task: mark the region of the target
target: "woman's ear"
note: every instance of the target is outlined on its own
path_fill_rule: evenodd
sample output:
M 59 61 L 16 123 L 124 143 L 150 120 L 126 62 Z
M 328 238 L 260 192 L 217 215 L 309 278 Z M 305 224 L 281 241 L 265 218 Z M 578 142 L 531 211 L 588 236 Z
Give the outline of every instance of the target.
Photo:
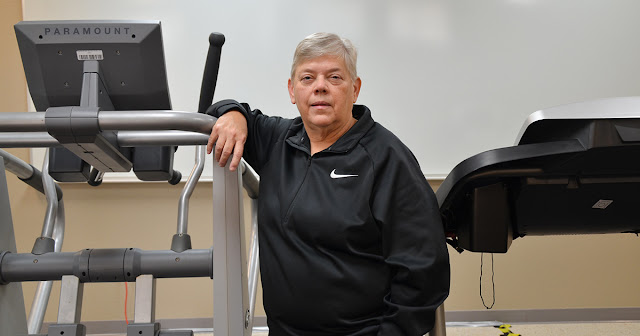
M 354 98 L 353 102 L 354 104 L 357 100 L 361 87 L 362 82 L 361 81 L 360 77 L 359 77 L 355 80 L 354 85 Z
M 290 97 L 291 103 L 293 104 L 297 103 L 295 101 L 295 97 L 293 88 L 293 84 L 291 78 L 288 81 L 288 89 Z

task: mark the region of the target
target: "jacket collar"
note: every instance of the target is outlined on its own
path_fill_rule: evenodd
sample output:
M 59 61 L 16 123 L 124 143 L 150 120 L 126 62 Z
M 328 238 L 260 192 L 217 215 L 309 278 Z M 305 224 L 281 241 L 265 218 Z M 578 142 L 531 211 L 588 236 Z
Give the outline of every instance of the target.
M 353 117 L 358 120 L 353 126 L 332 145 L 320 153 L 346 153 L 356 146 L 359 141 L 369 130 L 374 124 L 374 120 L 372 119 L 370 110 L 365 105 L 354 105 L 352 111 Z M 296 148 L 305 151 L 308 155 L 310 152 L 310 142 L 307 135 L 301 118 L 297 117 L 294 121 L 289 131 L 290 136 L 287 137 L 286 142 L 290 145 Z

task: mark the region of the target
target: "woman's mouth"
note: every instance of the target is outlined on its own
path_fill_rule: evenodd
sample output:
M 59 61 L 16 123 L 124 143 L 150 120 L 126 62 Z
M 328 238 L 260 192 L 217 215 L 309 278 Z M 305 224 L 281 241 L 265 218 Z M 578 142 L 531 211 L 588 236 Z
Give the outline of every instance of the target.
M 330 104 L 326 102 L 322 101 L 318 102 L 315 102 L 311 104 L 311 106 L 316 107 L 323 107 L 330 106 Z

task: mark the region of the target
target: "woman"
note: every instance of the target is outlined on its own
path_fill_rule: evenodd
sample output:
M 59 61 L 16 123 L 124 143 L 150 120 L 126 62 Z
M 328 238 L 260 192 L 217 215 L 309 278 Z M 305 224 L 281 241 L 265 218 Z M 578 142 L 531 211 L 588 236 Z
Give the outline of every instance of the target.
M 288 86 L 291 102 L 297 106 L 301 117 L 293 119 L 266 116 L 244 104 L 229 100 L 217 102 L 207 112 L 219 118 L 212 131 L 207 148 L 209 154 L 215 148 L 215 158 L 223 167 L 230 159 L 230 170 L 236 170 L 242 156 L 261 176 L 258 212 L 262 285 L 270 335 L 423 335 L 433 327 L 435 309 L 447 298 L 449 287 L 449 263 L 443 230 L 435 197 L 412 153 L 392 133 L 372 120 L 370 109 L 362 105 L 355 105 L 362 83 L 356 71 L 357 54 L 351 43 L 334 34 L 318 33 L 305 38 L 296 49 Z

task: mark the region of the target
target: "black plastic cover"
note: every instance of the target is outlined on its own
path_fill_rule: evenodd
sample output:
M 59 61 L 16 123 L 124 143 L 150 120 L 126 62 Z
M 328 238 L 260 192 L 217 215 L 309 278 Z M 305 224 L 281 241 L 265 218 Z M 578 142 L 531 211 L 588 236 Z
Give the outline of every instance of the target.
M 507 252 L 512 239 L 529 235 L 582 234 L 640 232 L 640 209 L 637 205 L 640 180 L 640 119 L 605 119 L 591 120 L 577 119 L 573 120 L 544 120 L 532 124 L 522 138 L 520 145 L 488 151 L 468 158 L 455 167 L 439 188 L 436 193 L 447 234 L 455 239 L 461 248 L 476 252 Z

